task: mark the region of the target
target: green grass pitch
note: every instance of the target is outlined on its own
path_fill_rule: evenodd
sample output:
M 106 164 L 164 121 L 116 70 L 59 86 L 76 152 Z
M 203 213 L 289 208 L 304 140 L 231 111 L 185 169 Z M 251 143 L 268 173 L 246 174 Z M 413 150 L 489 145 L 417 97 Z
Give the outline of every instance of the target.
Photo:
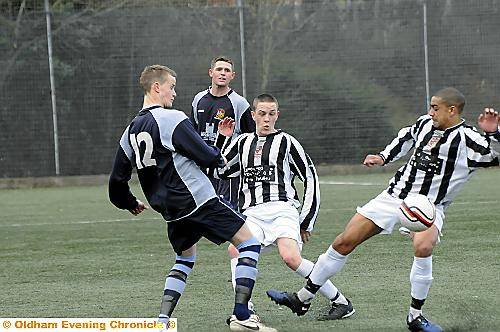
M 0 224 L 0 317 L 156 317 L 166 274 L 173 263 L 174 256 L 167 238 L 165 224 L 158 214 L 150 210 L 137 217 L 116 209 L 108 202 L 106 186 L 16 190 L 0 190 L 1 213 Z M 500 169 L 478 171 L 448 210 L 442 240 L 434 252 L 434 282 L 423 310 L 428 318 L 442 325 L 446 331 L 498 331 L 500 324 L 500 293 L 498 289 L 500 274 L 500 201 L 498 193 Z M 314 302 L 309 313 L 300 318 L 270 302 L 264 294 L 268 288 L 298 290 L 305 281 L 285 267 L 275 251 L 262 255 L 259 264 L 259 275 L 253 297 L 258 313 L 265 322 L 281 331 L 405 331 L 405 317 L 409 304 L 409 272 L 413 256 L 410 242 L 396 232 L 389 236 L 377 236 L 359 247 L 350 257 L 343 271 L 332 280 L 354 304 L 357 313 L 347 320 L 324 322 L 316 321 L 316 316 L 328 309 L 328 302 L 319 296 Z M 218 247 L 203 239 L 198 245 L 198 257 L 184 294 L 174 314 L 178 319 L 179 331 L 227 331 L 225 320 L 231 312 L 233 299 L 226 245 Z M 356 208 L 383 190 L 392 174 L 370 174 L 342 176 L 322 176 L 322 195 L 321 211 L 310 243 L 304 246 L 303 256 L 313 261 L 325 250 L 352 215 Z M 137 186 L 134 192 L 142 197 Z

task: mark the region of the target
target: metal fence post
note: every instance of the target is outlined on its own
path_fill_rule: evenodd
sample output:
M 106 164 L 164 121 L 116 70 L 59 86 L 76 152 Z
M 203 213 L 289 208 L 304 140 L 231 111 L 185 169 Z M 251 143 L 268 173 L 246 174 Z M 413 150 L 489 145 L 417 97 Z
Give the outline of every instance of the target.
M 51 21 L 50 14 L 50 9 L 49 0 L 44 1 L 45 6 L 45 10 L 47 29 L 47 45 L 48 51 L 49 73 L 50 78 L 51 98 L 52 108 L 53 126 L 54 148 L 55 170 L 55 174 L 60 175 L 59 160 L 58 132 L 57 114 L 56 103 L 56 96 L 54 74 L 53 68 L 52 49 Z
M 423 5 L 423 22 L 424 44 L 424 52 L 425 72 L 425 76 L 426 98 L 426 110 L 428 111 L 430 107 L 430 101 L 429 80 L 429 76 L 428 55 L 428 51 L 427 30 L 427 12 L 426 1 L 424 0 Z
M 241 68 L 242 74 L 241 72 L 242 82 L 242 89 L 243 97 L 246 98 L 246 68 L 245 49 L 244 28 L 243 13 L 243 9 L 242 0 L 237 0 L 239 15 L 240 37 L 240 47 L 241 59 L 242 65 L 241 63 Z

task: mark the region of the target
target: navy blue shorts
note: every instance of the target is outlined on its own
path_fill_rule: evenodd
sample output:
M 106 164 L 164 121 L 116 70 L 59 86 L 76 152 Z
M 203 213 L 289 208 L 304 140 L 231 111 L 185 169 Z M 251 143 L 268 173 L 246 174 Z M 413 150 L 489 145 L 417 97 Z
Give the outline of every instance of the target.
M 199 241 L 203 237 L 218 245 L 230 240 L 245 223 L 244 216 L 230 208 L 228 203 L 221 201 L 218 197 L 210 200 L 189 216 L 176 221 L 167 223 L 168 236 L 175 252 L 180 255 L 182 251 L 187 250 Z
M 216 192 L 219 197 L 223 197 L 225 201 L 229 202 L 231 207 L 234 209 L 238 206 L 239 180 L 239 177 L 236 178 L 224 179 L 209 178 Z

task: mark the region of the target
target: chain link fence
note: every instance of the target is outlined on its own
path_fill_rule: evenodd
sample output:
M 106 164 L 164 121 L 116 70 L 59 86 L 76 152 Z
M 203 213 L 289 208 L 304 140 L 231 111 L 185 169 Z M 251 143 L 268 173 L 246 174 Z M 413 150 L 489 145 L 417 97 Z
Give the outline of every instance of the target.
M 500 106 L 500 12 L 500 2 L 495 0 L 449 0 L 435 1 L 413 0 L 345 0 L 329 1 L 307 0 L 242 1 L 243 22 L 241 31 L 238 1 L 50 1 L 54 76 L 56 99 L 60 175 L 88 175 L 109 173 L 121 132 L 142 106 L 142 93 L 138 85 L 138 78 L 144 66 L 157 63 L 169 66 L 178 72 L 176 107 L 189 114 L 193 95 L 209 86 L 208 68 L 212 57 L 223 54 L 235 59 L 237 75 L 231 86 L 242 94 L 242 62 L 240 33 L 243 37 L 246 97 L 251 101 L 258 93 L 269 92 L 278 98 L 282 112 L 277 125 L 298 138 L 316 163 L 341 164 L 359 163 L 366 153 L 377 152 L 389 142 L 400 127 L 411 123 L 426 111 L 429 94 L 445 86 L 454 86 L 463 92 L 467 100 L 464 116 L 472 124 L 484 106 Z M 2 1 L 0 7 L 0 177 L 55 176 L 55 144 L 47 47 L 46 18 L 43 1 Z

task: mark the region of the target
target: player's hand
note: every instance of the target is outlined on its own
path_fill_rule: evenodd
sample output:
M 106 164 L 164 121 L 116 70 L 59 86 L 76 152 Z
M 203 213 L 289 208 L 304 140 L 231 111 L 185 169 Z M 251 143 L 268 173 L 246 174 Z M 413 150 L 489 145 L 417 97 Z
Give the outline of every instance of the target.
M 225 117 L 224 119 L 219 122 L 218 127 L 218 132 L 223 135 L 227 137 L 232 136 L 234 130 L 235 124 L 235 120 L 229 117 Z
M 302 229 L 300 229 L 300 233 L 301 237 L 303 243 L 307 243 L 309 241 L 311 234 L 310 232 Z
M 483 112 L 479 115 L 478 120 L 478 124 L 479 126 L 483 131 L 488 133 L 495 132 L 498 130 L 499 123 L 500 121 L 500 117 L 497 111 L 496 111 L 492 108 L 485 108 Z
M 129 212 L 136 216 L 137 215 L 144 211 L 145 210 L 149 208 L 144 204 L 144 203 L 137 199 L 137 202 L 138 204 L 136 208 L 129 210 Z
M 377 165 L 382 166 L 384 163 L 384 161 L 380 155 L 367 155 L 365 158 L 364 162 L 363 160 L 363 165 L 370 167 Z

